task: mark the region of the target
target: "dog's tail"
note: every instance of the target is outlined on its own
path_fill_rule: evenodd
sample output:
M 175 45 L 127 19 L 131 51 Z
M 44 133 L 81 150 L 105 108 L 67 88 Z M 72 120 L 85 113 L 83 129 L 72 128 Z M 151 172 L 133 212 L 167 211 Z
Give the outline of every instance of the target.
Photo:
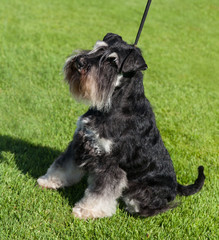
M 204 171 L 204 167 L 203 166 L 199 166 L 198 169 L 198 177 L 195 182 L 194 184 L 189 185 L 185 186 L 178 183 L 177 189 L 177 193 L 180 195 L 184 196 L 188 196 L 196 193 L 201 190 L 202 187 L 204 183 L 205 179 Z

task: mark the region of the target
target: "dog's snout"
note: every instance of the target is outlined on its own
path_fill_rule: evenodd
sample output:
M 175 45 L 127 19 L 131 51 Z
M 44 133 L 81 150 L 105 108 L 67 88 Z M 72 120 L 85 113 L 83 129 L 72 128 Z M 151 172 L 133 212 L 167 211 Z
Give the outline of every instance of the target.
M 77 58 L 75 62 L 75 67 L 79 70 L 80 70 L 86 66 L 86 62 L 84 58 Z

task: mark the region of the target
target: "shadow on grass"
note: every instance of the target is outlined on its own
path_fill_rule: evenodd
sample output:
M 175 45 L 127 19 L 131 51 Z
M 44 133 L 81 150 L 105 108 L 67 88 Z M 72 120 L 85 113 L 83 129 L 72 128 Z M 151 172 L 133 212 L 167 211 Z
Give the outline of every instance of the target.
M 18 168 L 23 174 L 27 174 L 31 175 L 35 180 L 40 176 L 45 174 L 48 168 L 52 163 L 61 153 L 59 150 L 53 149 L 49 147 L 37 145 L 30 143 L 26 141 L 8 136 L 2 135 L 4 136 L 0 136 L 0 163 L 6 163 L 10 164 L 11 159 L 4 156 L 8 152 L 14 155 L 14 160 Z M 70 206 L 74 205 L 83 195 L 84 191 L 86 187 L 86 177 L 80 183 L 72 187 L 58 190 L 58 191 L 63 197 L 68 199 Z

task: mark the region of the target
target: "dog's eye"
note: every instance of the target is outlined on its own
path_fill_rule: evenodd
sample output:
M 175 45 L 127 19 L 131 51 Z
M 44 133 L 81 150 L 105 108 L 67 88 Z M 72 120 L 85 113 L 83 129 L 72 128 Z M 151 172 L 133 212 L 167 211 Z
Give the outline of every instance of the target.
M 93 50 L 100 51 L 104 51 L 106 49 L 103 47 L 99 47 Z
M 111 61 L 116 61 L 116 58 L 114 57 L 108 57 L 108 60 Z
M 118 65 L 118 57 L 117 53 L 114 52 L 112 53 L 108 56 L 108 61 L 113 64 Z
M 107 58 L 107 60 L 110 64 L 112 66 L 117 67 L 116 58 L 112 58 L 114 57 L 110 58 Z

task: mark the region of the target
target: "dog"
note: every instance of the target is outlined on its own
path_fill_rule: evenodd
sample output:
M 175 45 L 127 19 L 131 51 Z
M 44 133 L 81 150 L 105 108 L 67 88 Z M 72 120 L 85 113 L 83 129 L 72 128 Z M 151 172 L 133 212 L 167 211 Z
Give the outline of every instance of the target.
M 77 123 L 77 127 L 72 140 L 64 153 L 59 156 L 49 168 L 46 174 L 37 180 L 39 185 L 46 188 L 56 189 L 70 186 L 79 182 L 86 173 L 88 177 L 88 186 L 82 199 L 74 205 L 73 212 L 74 216 L 81 219 L 109 217 L 115 213 L 118 199 L 123 201 L 129 213 L 145 217 L 156 215 L 177 206 L 173 201 L 177 194 L 187 196 L 195 193 L 202 189 L 205 178 L 202 165 L 198 167 L 198 177 L 194 184 L 186 186 L 177 183 L 176 176 L 170 155 L 165 147 L 155 121 L 155 117 L 150 104 L 144 92 L 142 71 L 148 68 L 139 48 L 133 45 L 128 44 L 118 35 L 109 32 L 101 41 L 97 41 L 93 49 L 81 51 L 67 59 L 64 68 L 65 80 L 69 83 L 70 91 L 77 100 L 88 103 L 90 107 L 86 113 L 80 117 Z

